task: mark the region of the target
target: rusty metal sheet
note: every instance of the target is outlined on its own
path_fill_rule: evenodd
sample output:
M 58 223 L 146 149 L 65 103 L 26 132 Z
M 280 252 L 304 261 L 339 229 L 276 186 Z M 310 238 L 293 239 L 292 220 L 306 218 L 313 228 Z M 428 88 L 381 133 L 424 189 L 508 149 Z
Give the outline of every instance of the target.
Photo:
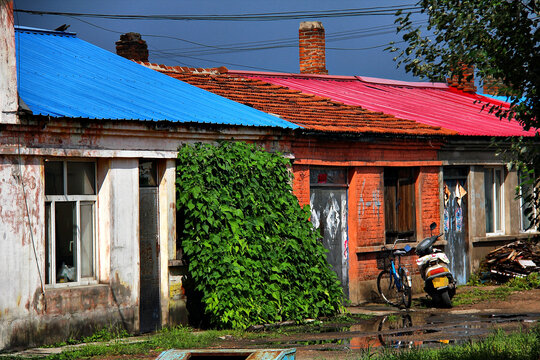
M 179 350 L 173 349 L 162 352 L 155 360 L 186 360 L 190 358 L 194 360 L 198 358 L 202 359 L 217 358 L 224 360 L 231 360 L 229 359 L 239 360 L 295 360 L 296 353 L 296 349 L 293 348 L 289 349 L 216 349 L 197 349 Z

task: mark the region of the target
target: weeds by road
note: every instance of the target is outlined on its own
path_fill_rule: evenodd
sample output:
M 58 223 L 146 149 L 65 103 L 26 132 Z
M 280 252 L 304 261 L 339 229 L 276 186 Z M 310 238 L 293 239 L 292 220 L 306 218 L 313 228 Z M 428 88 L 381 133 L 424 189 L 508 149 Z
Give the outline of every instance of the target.
M 54 354 L 44 357 L 35 357 L 48 360 L 61 360 L 84 359 L 102 356 L 129 355 L 146 354 L 151 351 L 158 352 L 168 349 L 201 348 L 207 347 L 220 340 L 220 337 L 230 336 L 250 338 L 262 335 L 237 331 L 213 330 L 198 332 L 190 328 L 182 327 L 175 327 L 161 330 L 152 336 L 138 338 L 134 340 L 127 338 L 115 338 L 111 341 L 106 340 L 112 336 L 101 334 L 85 339 L 98 342 L 69 346 L 59 354 Z M 23 357 L 17 357 L 6 355 L 0 355 L 0 359 L 23 359 Z
M 438 349 L 419 349 L 403 350 L 398 352 L 387 349 L 380 353 L 367 352 L 359 359 L 364 360 L 439 360 L 453 359 L 451 360 L 476 360 L 480 359 L 501 360 L 536 360 L 540 359 L 540 327 L 536 327 L 535 329 L 527 333 L 523 332 L 508 334 L 503 331 L 499 331 L 484 340 L 478 341 L 472 341 L 464 345 L 452 346 L 448 346 Z
M 455 306 L 475 304 L 487 300 L 499 300 L 503 301 L 507 299 L 509 295 L 517 291 L 523 291 L 540 288 L 540 273 L 533 273 L 524 278 L 514 278 L 505 284 L 497 286 L 482 286 L 473 276 L 471 283 L 475 287 L 460 287 L 457 292 L 453 300 L 454 307 Z

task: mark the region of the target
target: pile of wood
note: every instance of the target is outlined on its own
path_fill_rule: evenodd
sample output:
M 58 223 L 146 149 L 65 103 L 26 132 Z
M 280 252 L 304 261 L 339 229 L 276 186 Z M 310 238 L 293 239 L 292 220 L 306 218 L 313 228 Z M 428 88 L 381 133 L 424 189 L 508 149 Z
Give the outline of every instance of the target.
M 510 278 L 515 277 L 524 277 L 531 273 L 540 271 L 540 237 L 534 239 L 526 240 L 519 240 L 498 248 L 489 253 L 483 263 L 483 267 L 488 270 L 491 274 Z

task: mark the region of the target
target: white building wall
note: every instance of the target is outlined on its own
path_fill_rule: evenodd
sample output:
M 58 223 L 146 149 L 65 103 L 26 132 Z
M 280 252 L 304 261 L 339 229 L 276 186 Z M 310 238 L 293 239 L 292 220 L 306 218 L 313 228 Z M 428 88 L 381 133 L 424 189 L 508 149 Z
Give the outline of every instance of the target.
M 0 156 L 0 252 L 1 256 L 0 287 L 0 348 L 4 347 L 11 339 L 10 333 L 19 328 L 22 322 L 28 321 L 43 311 L 44 305 L 38 268 L 43 277 L 44 252 L 39 251 L 35 254 L 33 248 L 42 249 L 44 245 L 44 226 L 40 218 L 44 211 L 41 195 L 42 194 L 41 167 L 38 159 L 34 157 L 20 157 L 21 166 L 18 165 L 19 157 Z M 25 210 L 27 202 L 29 212 Z
M 18 107 L 17 86 L 16 70 L 15 49 L 14 24 L 13 11 L 13 1 L 4 0 L 0 0 L 0 124 L 13 123 L 17 122 L 16 112 Z
M 128 303 L 137 303 L 139 294 L 139 206 L 138 159 L 111 159 L 109 173 L 111 186 L 110 209 L 111 214 L 110 225 L 110 281 L 113 292 L 117 292 L 116 296 L 120 296 L 130 300 Z

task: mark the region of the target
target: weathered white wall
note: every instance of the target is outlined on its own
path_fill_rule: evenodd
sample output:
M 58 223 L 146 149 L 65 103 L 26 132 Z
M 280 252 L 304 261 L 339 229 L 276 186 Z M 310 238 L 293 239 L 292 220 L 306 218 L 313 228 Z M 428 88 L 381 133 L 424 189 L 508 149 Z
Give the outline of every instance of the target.
M 44 249 L 44 223 L 42 219 L 44 211 L 42 176 L 39 158 L 31 157 L 0 156 L 0 261 L 1 265 L 0 278 L 0 348 L 4 347 L 10 340 L 10 333 L 18 327 L 20 322 L 28 321 L 41 312 L 43 308 L 43 301 L 38 271 L 38 265 L 42 276 L 44 276 L 44 252 L 38 250 L 36 258 L 33 249 L 33 241 L 37 249 Z M 29 212 L 27 213 L 25 203 L 25 193 Z M 21 166 L 17 165 L 20 159 Z
M 17 120 L 16 113 L 18 106 L 16 69 L 15 50 L 14 24 L 13 11 L 13 1 L 5 0 L 0 0 L 0 123 L 16 123 Z
M 138 302 L 139 292 L 139 263 L 139 206 L 138 159 L 111 159 L 108 174 L 110 178 L 110 227 L 110 281 L 112 290 L 120 305 L 129 305 Z
M 175 181 L 175 173 L 176 167 L 174 159 L 168 159 L 163 161 L 160 165 L 159 204 L 159 212 L 160 216 L 159 229 L 159 233 L 160 251 L 159 255 L 160 265 L 160 286 L 161 314 L 162 324 L 169 324 L 169 279 L 168 260 L 174 257 L 169 257 L 171 253 L 175 255 L 176 229 Z

